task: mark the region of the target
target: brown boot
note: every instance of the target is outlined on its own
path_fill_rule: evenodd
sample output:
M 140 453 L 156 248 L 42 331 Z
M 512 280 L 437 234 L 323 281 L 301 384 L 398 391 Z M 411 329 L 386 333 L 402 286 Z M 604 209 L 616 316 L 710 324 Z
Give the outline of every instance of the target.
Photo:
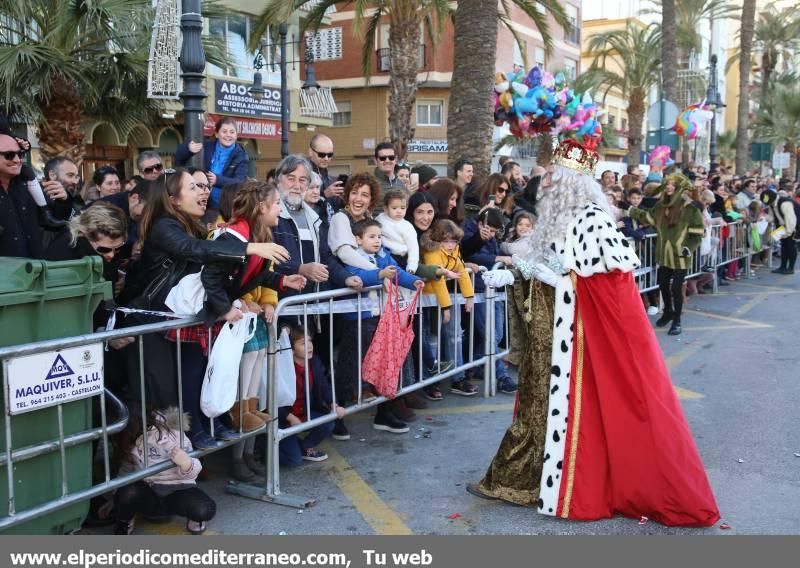
M 410 409 L 406 405 L 402 397 L 390 403 L 391 404 L 390 408 L 392 413 L 400 420 L 404 422 L 407 422 L 416 420 L 416 414 Z
M 259 402 L 258 397 L 254 397 L 246 400 L 248 410 L 254 415 L 258 418 L 268 423 L 272 421 L 273 419 L 271 415 L 267 413 L 258 410 Z
M 265 422 L 254 415 L 247 410 L 247 401 L 245 401 L 241 408 L 242 412 L 241 419 L 241 429 L 240 426 L 240 407 L 238 399 L 232 408 L 230 412 L 232 419 L 232 428 L 237 431 L 241 430 L 247 432 L 255 430 L 263 426 Z

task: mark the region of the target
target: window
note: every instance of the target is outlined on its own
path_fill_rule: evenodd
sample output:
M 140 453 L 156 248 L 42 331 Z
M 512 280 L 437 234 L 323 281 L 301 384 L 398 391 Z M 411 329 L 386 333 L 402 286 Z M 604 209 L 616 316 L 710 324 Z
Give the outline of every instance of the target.
M 571 29 L 567 30 L 565 34 L 565 41 L 576 45 L 580 45 L 580 26 L 578 20 L 578 8 L 570 4 L 565 4 L 565 10 L 568 17 L 572 24 Z
M 613 114 L 609 113 L 608 116 L 608 126 L 613 129 L 616 129 L 616 116 Z
M 627 131 L 628 129 L 628 123 L 627 118 L 622 118 L 621 121 L 621 130 L 623 131 Z
M 544 48 L 540 47 L 535 47 L 535 65 L 541 69 L 545 69 L 546 63 L 545 52 Z
M 337 112 L 333 114 L 333 126 L 335 127 L 352 126 L 352 105 L 351 101 L 342 101 L 336 103 L 337 108 Z
M 417 126 L 442 126 L 442 111 L 443 103 L 440 101 L 429 101 L 425 102 L 417 102 Z
M 527 51 L 527 42 L 523 40 L 521 48 L 517 41 L 514 41 L 513 48 L 513 64 L 524 67 L 525 65 L 525 60 L 523 57 L 523 50 Z
M 225 70 L 213 65 L 208 65 L 208 73 L 212 75 L 220 75 L 252 80 L 254 70 L 252 66 L 255 53 L 247 49 L 247 45 L 251 32 L 255 27 L 255 20 L 243 14 L 234 13 L 225 17 L 209 19 L 209 35 L 220 38 L 225 42 L 231 64 Z M 268 53 L 264 53 L 265 62 L 269 63 Z
M 577 76 L 577 61 L 569 58 L 565 58 L 564 63 L 565 70 L 568 80 L 574 80 Z

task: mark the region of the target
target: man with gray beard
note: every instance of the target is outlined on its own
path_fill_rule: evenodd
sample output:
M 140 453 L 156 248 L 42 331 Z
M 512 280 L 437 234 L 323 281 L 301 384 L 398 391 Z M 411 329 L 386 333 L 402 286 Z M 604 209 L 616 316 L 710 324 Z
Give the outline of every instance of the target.
M 331 264 L 332 258 L 328 244 L 327 228 L 314 210 L 303 200 L 308 190 L 313 169 L 308 159 L 300 155 L 290 155 L 282 160 L 276 171 L 276 179 L 281 201 L 281 211 L 278 224 L 273 230 L 274 242 L 286 248 L 290 255 L 290 260 L 277 266 L 276 271 L 287 275 L 298 274 L 305 276 L 308 283 L 303 293 L 320 292 L 333 276 L 333 286 L 346 286 L 355 287 L 360 284 L 360 279 L 352 277 L 339 262 Z M 282 296 L 293 291 L 279 291 Z

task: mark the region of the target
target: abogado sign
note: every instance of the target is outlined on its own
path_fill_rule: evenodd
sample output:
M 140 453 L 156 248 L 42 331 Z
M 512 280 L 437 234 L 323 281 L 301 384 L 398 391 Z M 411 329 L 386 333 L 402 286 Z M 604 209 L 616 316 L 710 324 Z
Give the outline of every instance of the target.
M 281 92 L 279 88 L 275 88 L 265 85 L 265 91 L 263 99 L 258 101 L 251 97 L 248 91 L 252 84 L 234 81 L 217 79 L 215 83 L 215 112 L 228 115 L 234 115 L 258 117 L 281 117 Z
M 8 379 L 7 409 L 10 414 L 20 414 L 59 404 L 100 394 L 104 388 L 103 343 L 96 344 L 8 359 L 5 364 L 5 372 Z

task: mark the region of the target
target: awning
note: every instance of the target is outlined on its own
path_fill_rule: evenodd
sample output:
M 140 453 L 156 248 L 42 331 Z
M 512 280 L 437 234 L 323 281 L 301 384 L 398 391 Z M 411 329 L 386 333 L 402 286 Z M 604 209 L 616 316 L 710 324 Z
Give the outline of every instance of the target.
M 308 89 L 300 89 L 300 114 L 301 116 L 331 119 L 337 111 L 336 104 L 332 94 L 332 89 L 329 87 L 319 87 L 314 94 Z
M 278 140 L 281 138 L 281 130 L 279 121 L 261 119 L 245 117 L 230 116 L 236 123 L 237 132 L 239 138 L 255 139 Z M 204 136 L 213 136 L 215 132 L 214 128 L 216 123 L 223 115 L 206 114 L 206 118 L 203 132 Z

